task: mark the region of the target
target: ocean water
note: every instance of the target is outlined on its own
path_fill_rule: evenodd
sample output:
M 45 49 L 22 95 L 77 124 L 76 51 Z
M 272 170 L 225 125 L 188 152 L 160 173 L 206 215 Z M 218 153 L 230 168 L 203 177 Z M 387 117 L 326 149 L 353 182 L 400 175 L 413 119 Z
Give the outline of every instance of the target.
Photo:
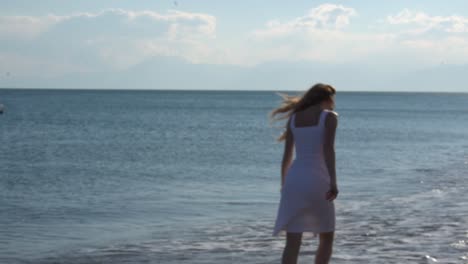
M 274 142 L 281 130 L 269 125 L 268 113 L 281 102 L 275 92 L 171 91 L 18 90 L 0 89 L 0 101 L 7 109 L 0 117 L 0 263 L 117 263 L 279 263 L 285 237 L 271 237 L 279 199 L 280 167 L 283 144 Z M 337 110 L 340 114 L 336 142 L 338 183 L 341 194 L 336 201 L 337 229 L 332 263 L 468 263 L 468 94 L 380 93 L 343 93 L 337 95 Z M 312 263 L 318 240 L 305 235 L 298 263 Z

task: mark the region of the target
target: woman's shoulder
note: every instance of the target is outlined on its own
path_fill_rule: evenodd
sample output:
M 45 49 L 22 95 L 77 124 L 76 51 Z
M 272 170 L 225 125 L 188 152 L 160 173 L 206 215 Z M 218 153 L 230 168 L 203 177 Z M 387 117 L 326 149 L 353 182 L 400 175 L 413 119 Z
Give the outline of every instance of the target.
M 324 109 L 324 112 L 326 112 L 325 121 L 325 127 L 328 129 L 333 129 L 337 127 L 338 121 L 338 113 L 334 111 L 326 109 Z
M 332 110 L 326 109 L 325 109 L 322 111 L 329 113 L 330 113 L 335 116 L 337 117 L 340 115 L 338 113 Z

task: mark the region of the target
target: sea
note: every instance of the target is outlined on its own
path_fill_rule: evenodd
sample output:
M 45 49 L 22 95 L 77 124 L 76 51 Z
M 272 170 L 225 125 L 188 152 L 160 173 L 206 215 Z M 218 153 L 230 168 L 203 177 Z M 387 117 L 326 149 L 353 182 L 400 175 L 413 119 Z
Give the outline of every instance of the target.
M 0 263 L 9 264 L 78 264 L 165 263 L 169 264 L 260 263 L 279 263 L 285 242 L 284 236 L 273 237 L 272 233 L 280 196 L 280 170 L 284 144 L 276 141 L 285 122 L 269 122 L 269 112 L 282 103 L 277 91 L 212 91 L 0 89 L 0 102 L 5 108 L 0 117 Z M 339 114 L 336 142 L 337 181 L 340 192 L 336 201 L 336 231 L 332 263 L 468 263 L 468 93 L 337 92 L 335 109 Z M 313 263 L 318 238 L 305 233 L 298 263 Z M 289 91 L 290 96 L 301 92 Z

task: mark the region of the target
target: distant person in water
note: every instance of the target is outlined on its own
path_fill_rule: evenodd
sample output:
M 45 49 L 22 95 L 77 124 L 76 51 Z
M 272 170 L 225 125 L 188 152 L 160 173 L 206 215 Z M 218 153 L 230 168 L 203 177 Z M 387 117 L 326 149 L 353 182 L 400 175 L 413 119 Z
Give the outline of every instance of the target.
M 311 232 L 315 235 L 319 233 L 319 244 L 315 258 L 315 264 L 327 264 L 331 258 L 335 227 L 335 213 L 334 200 L 338 194 L 335 165 L 335 155 L 334 146 L 338 115 L 334 111 L 336 90 L 330 85 L 319 83 L 313 86 L 301 96 L 296 97 L 280 94 L 284 100 L 282 105 L 271 112 L 271 119 L 288 119 L 285 130 L 277 141 L 285 140 L 285 144 L 281 167 L 281 195 L 273 235 L 286 232 L 286 244 L 282 256 L 282 264 L 288 264 L 297 263 L 303 232 Z M 292 160 L 294 147 L 296 159 Z M 279 114 L 283 115 L 278 118 L 274 118 Z

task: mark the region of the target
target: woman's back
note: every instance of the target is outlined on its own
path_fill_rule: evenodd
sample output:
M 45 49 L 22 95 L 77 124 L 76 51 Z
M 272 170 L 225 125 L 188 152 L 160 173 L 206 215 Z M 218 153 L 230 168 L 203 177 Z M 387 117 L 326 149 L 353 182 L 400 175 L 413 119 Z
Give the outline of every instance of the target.
M 298 126 L 297 122 L 296 117 L 298 113 L 294 113 L 291 117 L 290 128 L 294 138 L 296 153 L 296 160 L 307 160 L 311 162 L 315 159 L 319 158 L 320 159 L 323 155 L 323 147 L 325 124 L 326 115 L 331 111 L 324 109 L 318 115 L 318 121 L 311 125 L 310 123 L 306 126 Z
M 326 232 L 334 229 L 334 207 L 333 203 L 326 200 L 325 195 L 328 190 L 330 182 L 330 177 L 325 160 L 324 149 L 323 149 L 325 137 L 325 121 L 328 114 L 335 113 L 332 111 L 324 109 L 315 111 L 301 112 L 298 114 L 310 117 L 317 113 L 318 119 L 314 122 L 304 122 L 296 123 L 297 113 L 291 114 L 290 125 L 296 152 L 296 156 L 289 169 L 286 176 L 282 192 L 282 198 L 273 234 L 277 234 L 282 230 L 287 230 L 290 232 L 309 231 L 315 233 Z M 303 124 L 308 123 L 307 127 Z

